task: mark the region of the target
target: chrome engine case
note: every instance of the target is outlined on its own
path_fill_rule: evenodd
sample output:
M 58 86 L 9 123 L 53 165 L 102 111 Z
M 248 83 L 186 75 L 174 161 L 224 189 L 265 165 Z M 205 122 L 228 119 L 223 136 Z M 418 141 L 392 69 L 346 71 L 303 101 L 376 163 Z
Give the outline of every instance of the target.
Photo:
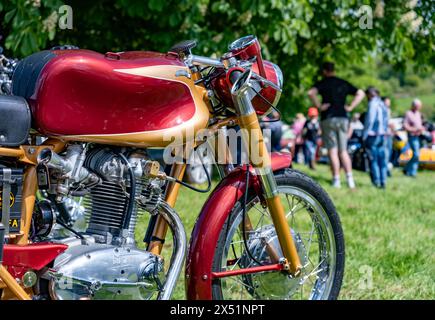
M 163 261 L 158 255 L 129 246 L 118 246 L 93 243 L 88 245 L 83 244 L 70 247 L 56 259 L 53 267 L 48 273 L 50 294 L 52 299 L 63 300 L 69 300 L 73 299 L 88 300 L 92 299 L 99 300 L 103 299 L 118 300 L 126 299 L 131 300 L 147 300 L 156 295 L 164 282 Z

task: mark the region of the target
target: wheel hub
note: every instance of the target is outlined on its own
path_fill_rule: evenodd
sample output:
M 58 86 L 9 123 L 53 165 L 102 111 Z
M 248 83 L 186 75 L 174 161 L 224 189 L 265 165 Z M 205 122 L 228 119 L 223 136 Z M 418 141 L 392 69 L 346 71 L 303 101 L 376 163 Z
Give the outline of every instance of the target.
M 256 298 L 261 299 L 287 299 L 293 295 L 299 288 L 302 283 L 302 277 L 293 277 L 285 272 L 262 272 L 251 274 L 243 275 L 242 279 L 249 293 Z M 275 229 L 272 224 L 260 228 L 252 233 L 247 243 L 250 252 L 255 259 L 263 264 L 268 264 L 272 263 L 271 259 L 266 248 L 266 244 L 272 247 L 280 257 L 283 255 Z M 294 240 L 298 254 L 300 258 L 302 265 L 306 265 L 308 260 L 306 249 L 299 234 L 295 232 L 291 228 L 291 233 Z M 243 268 L 258 266 L 258 264 L 251 259 L 245 250 L 240 260 L 240 267 Z

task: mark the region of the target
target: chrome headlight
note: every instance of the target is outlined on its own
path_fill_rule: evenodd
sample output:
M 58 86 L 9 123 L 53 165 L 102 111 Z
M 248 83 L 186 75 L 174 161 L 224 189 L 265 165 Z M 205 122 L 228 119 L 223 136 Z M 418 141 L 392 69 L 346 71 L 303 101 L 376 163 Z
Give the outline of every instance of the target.
M 283 87 L 283 75 L 282 71 L 279 66 L 273 63 L 271 63 L 276 74 L 277 78 L 277 84 L 280 88 L 281 90 Z
M 277 80 L 277 84 L 282 91 L 283 85 L 283 75 L 282 71 L 279 66 L 273 63 L 271 63 L 276 74 Z M 272 105 L 276 108 L 277 105 L 280 99 L 281 94 L 282 93 L 278 91 L 276 94 L 274 101 L 273 100 Z

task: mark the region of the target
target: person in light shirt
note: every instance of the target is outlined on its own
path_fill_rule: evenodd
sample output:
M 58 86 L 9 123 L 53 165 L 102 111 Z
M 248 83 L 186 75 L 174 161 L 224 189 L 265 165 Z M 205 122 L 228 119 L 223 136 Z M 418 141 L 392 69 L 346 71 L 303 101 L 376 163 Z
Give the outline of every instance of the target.
M 422 118 L 420 111 L 422 107 L 422 102 L 418 99 L 414 99 L 411 105 L 411 109 L 406 112 L 403 125 L 404 129 L 407 131 L 408 137 L 408 143 L 412 151 L 412 158 L 409 160 L 404 169 L 404 174 L 411 177 L 416 177 L 418 169 L 419 164 L 420 142 L 419 138 L 424 130 Z
M 382 100 L 379 96 L 378 91 L 373 87 L 369 87 L 366 91 L 366 95 L 368 99 L 368 110 L 365 118 L 363 138 L 369 157 L 371 178 L 373 185 L 379 188 L 386 188 L 387 170 L 387 144 L 388 118 L 388 112 L 387 108 Z

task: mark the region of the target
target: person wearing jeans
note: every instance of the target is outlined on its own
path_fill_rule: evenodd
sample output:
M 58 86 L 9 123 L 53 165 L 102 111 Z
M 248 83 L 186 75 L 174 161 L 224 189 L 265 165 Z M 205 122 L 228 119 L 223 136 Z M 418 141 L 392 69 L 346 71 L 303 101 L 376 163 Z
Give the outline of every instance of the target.
M 386 184 L 386 180 L 388 171 L 387 166 L 387 153 L 386 136 L 375 135 L 377 136 L 368 136 L 366 140 L 366 147 L 369 154 L 370 168 L 372 182 L 374 186 L 381 188 L 385 188 Z
M 415 177 L 417 174 L 419 163 L 420 144 L 419 137 L 424 130 L 420 110 L 422 107 L 422 103 L 419 99 L 415 99 L 412 103 L 411 108 L 405 115 L 404 121 L 403 125 L 408 134 L 408 143 L 412 151 L 412 158 L 409 160 L 404 169 L 404 174 L 408 176 Z
M 387 173 L 390 178 L 391 174 L 391 170 L 388 166 L 391 161 L 392 163 L 393 146 L 394 126 L 391 122 L 388 125 L 387 135 L 386 139 L 387 139 L 386 143 L 386 147 L 387 155 L 386 153 L 387 165 Z M 391 99 L 388 97 L 382 97 L 382 99 L 387 109 L 389 119 L 391 119 Z
M 366 148 L 368 152 L 370 164 L 370 172 L 373 185 L 379 188 L 385 188 L 387 176 L 387 141 L 388 119 L 388 111 L 382 100 L 378 95 L 378 91 L 373 87 L 369 87 L 366 92 L 367 97 L 369 101 L 368 105 L 368 109 L 365 120 L 363 137 Z

